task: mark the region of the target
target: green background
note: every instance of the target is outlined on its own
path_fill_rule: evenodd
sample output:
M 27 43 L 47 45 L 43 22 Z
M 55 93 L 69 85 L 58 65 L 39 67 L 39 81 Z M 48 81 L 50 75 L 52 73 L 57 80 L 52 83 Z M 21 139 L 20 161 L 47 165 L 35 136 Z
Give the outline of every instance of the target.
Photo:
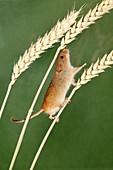
M 109 69 L 104 73 L 96 78 L 76 92 L 70 104 L 66 108 L 61 116 L 60 121 L 55 127 L 50 136 L 35 167 L 36 170 L 88 170 L 94 169 L 95 170 L 113 169 L 113 69 Z M 9 0 L 0 0 L 0 104 L 1 106 L 11 75 L 13 66 L 18 60 L 19 56 L 23 54 L 26 49 L 30 46 L 31 42 L 35 42 L 39 36 L 43 36 L 46 31 L 52 28 L 60 17 L 62 20 L 69 10 L 73 9 L 74 3 L 78 10 L 85 3 L 85 7 L 82 13 L 86 13 L 89 9 L 94 7 L 97 3 L 102 1 L 96 0 L 92 1 L 88 0 Z M 0 121 L 0 170 L 7 170 L 9 166 L 18 138 L 22 128 L 23 124 L 14 124 L 9 121 L 10 117 L 13 116 L 20 119 L 25 117 L 40 83 L 53 57 L 58 46 L 58 43 L 54 48 L 48 49 L 46 53 L 43 53 L 41 58 L 34 62 L 27 71 L 22 74 L 14 85 L 2 118 Z M 98 58 L 103 56 L 106 52 L 109 53 L 113 48 L 113 10 L 111 13 L 107 14 L 88 29 L 78 36 L 76 40 L 66 47 L 70 49 L 71 55 L 71 61 L 74 66 L 79 66 L 86 62 L 87 63 L 87 67 Z M 30 122 L 25 135 L 20 152 L 15 163 L 14 170 L 28 170 L 41 141 L 43 138 L 51 122 L 45 114 L 42 114 Z M 34 113 L 39 110 L 45 93 L 54 71 L 52 71 L 43 89 L 34 109 Z M 77 75 L 76 79 L 81 75 L 82 71 Z M 72 89 L 70 88 L 68 96 Z

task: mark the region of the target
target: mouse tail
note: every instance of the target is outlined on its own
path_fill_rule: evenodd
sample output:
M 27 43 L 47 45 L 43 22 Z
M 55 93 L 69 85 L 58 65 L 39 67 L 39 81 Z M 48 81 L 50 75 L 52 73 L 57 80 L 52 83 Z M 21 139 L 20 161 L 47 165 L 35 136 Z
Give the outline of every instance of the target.
M 13 119 L 13 116 L 12 118 L 11 116 L 10 121 L 16 123 L 20 123 L 25 122 L 26 119 L 22 119 L 20 120 Z M 40 109 L 38 112 L 30 116 L 30 120 L 31 119 L 37 116 L 44 111 L 44 109 Z

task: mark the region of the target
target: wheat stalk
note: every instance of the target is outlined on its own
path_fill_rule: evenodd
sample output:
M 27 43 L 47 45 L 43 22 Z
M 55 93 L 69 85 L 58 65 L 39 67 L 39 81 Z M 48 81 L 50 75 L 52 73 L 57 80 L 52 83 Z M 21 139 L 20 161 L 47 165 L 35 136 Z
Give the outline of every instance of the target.
M 83 85 L 89 82 L 93 78 L 97 76 L 101 73 L 105 71 L 103 70 L 112 66 L 109 66 L 113 64 L 113 51 L 111 51 L 111 52 L 108 56 L 106 53 L 102 59 L 98 59 L 96 63 L 91 65 L 89 68 L 90 69 L 85 70 L 81 76 L 81 78 L 77 81 L 77 85 L 72 91 L 69 97 L 68 98 L 69 102 L 70 101 L 76 91 Z M 60 116 L 67 104 L 61 108 L 57 115 L 55 119 L 52 123 L 43 139 L 43 140 L 35 156 L 31 165 L 30 170 L 33 170 L 37 161 L 44 146 L 51 132 L 57 121 L 57 120 Z
M 26 120 L 24 124 L 20 135 L 14 153 L 10 166 L 10 170 L 11 170 L 14 164 L 18 153 L 24 136 L 29 120 L 29 119 L 31 115 L 35 104 L 43 86 L 46 80 L 53 65 L 57 57 L 57 56 L 61 49 L 65 48 L 66 45 L 74 40 L 76 35 L 80 33 L 85 29 L 88 28 L 89 25 L 94 23 L 95 20 L 101 18 L 103 14 L 108 13 L 109 10 L 113 8 L 113 1 L 107 0 L 105 0 L 101 2 L 100 5 L 96 5 L 96 6 L 92 11 L 90 10 L 86 16 L 81 18 L 78 22 L 75 22 L 74 26 L 71 28 L 70 29 L 65 36 L 61 41 L 61 45 L 60 46 L 57 50 L 54 58 L 44 77 L 44 78 L 41 83 L 33 101 L 27 115 Z M 80 83 L 78 87 L 77 85 L 77 89 L 80 85 Z M 90 16 L 89 14 L 90 12 Z M 83 19 L 84 18 L 86 19 Z
M 53 44 L 59 41 L 60 38 L 69 30 L 71 25 L 74 24 L 76 19 L 80 13 L 82 8 L 81 8 L 77 11 L 74 10 L 69 13 L 71 14 L 68 14 L 66 18 L 65 18 L 60 22 L 59 20 L 56 25 L 56 26 L 53 27 L 50 32 L 45 34 L 43 38 L 38 38 L 37 42 L 33 44 L 31 44 L 30 48 L 24 52 L 23 58 L 21 55 L 17 63 L 14 65 L 12 74 L 10 83 L 9 84 L 5 97 L 3 103 L 1 107 L 0 114 L 0 119 L 3 111 L 10 93 L 11 89 L 13 85 L 17 79 L 21 74 L 23 72 L 27 69 L 32 62 L 38 58 L 39 58 L 39 55 L 45 51 L 47 49 L 51 47 L 52 47 Z
M 75 40 L 75 37 L 83 31 L 83 30 L 88 28 L 89 26 L 90 25 L 95 23 L 95 19 L 96 20 L 102 17 L 103 14 L 108 13 L 109 10 L 113 8 L 113 0 L 104 0 L 99 4 L 97 4 L 93 10 L 89 10 L 89 12 L 84 16 L 77 22 L 77 20 L 75 23 L 62 39 L 61 42 L 61 49 L 65 48 L 67 44 L 68 44 L 74 40 Z

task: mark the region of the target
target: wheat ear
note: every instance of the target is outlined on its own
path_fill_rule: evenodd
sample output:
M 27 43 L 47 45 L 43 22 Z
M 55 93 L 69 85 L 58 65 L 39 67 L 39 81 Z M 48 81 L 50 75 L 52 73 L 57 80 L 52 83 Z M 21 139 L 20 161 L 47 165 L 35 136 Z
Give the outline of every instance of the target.
M 89 69 L 85 70 L 81 76 L 82 77 L 78 80 L 77 85 L 72 91 L 69 97 L 68 98 L 69 102 L 70 101 L 76 91 L 83 85 L 90 81 L 91 81 L 91 79 L 99 75 L 99 73 L 105 72 L 104 71 L 104 69 L 109 68 L 113 63 L 113 51 L 111 51 L 111 52 L 108 56 L 106 53 L 102 59 L 98 59 L 96 63 L 91 65 Z M 31 165 L 30 170 L 33 170 L 37 161 L 44 146 L 51 132 L 57 121 L 57 120 L 60 116 L 67 104 L 65 106 L 61 108 L 57 115 L 55 119 L 52 123 L 43 139 L 43 140 L 35 156 Z
M 35 44 L 31 44 L 31 47 L 27 50 L 25 52 L 22 58 L 20 55 L 19 61 L 14 65 L 12 76 L 12 80 L 10 80 L 14 83 L 18 77 L 19 77 L 21 73 L 25 71 L 32 62 L 38 58 L 40 57 L 38 56 L 44 52 L 49 48 L 51 48 L 54 43 L 58 42 L 60 38 L 64 36 L 64 35 L 70 28 L 75 22 L 75 21 L 80 13 L 82 8 L 80 8 L 79 11 L 74 11 L 74 10 L 70 12 L 70 14 L 66 15 L 68 16 L 61 21 L 63 22 L 58 21 L 56 25 L 56 26 L 53 27 L 50 32 L 45 34 L 43 38 L 39 38 Z
M 70 12 L 70 14 L 66 15 L 68 16 L 61 21 L 63 22 L 58 21 L 56 25 L 56 26 L 53 27 L 50 32 L 45 34 L 43 38 L 39 38 L 35 44 L 31 44 L 30 48 L 24 52 L 23 58 L 21 55 L 17 63 L 14 65 L 12 74 L 10 83 L 9 84 L 5 97 L 3 103 L 1 107 L 0 114 L 0 119 L 3 111 L 10 93 L 11 89 L 13 85 L 17 79 L 21 74 L 23 72 L 27 69 L 32 62 L 38 58 L 39 58 L 39 55 L 45 51 L 47 49 L 51 47 L 52 47 L 53 44 L 59 41 L 60 38 L 69 30 L 71 25 L 74 24 L 76 19 L 80 13 L 82 8 L 81 8 L 77 11 L 74 10 Z
M 77 22 L 77 20 L 75 23 L 62 39 L 61 42 L 61 47 L 62 49 L 66 47 L 66 45 L 73 41 L 74 39 L 75 41 L 75 37 L 83 31 L 83 30 L 88 28 L 89 26 L 90 25 L 95 23 L 95 19 L 96 20 L 102 17 L 102 15 L 109 12 L 109 10 L 113 8 L 113 0 L 104 0 L 99 4 L 97 4 L 93 10 L 91 10 Z

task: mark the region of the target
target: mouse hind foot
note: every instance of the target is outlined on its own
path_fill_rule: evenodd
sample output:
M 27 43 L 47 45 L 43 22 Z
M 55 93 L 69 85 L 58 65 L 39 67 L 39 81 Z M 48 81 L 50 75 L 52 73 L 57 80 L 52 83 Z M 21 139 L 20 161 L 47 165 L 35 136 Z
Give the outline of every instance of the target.
M 53 120 L 57 117 L 55 116 L 51 115 L 50 114 L 49 119 Z M 59 122 L 59 118 L 57 118 L 56 120 L 57 124 Z

